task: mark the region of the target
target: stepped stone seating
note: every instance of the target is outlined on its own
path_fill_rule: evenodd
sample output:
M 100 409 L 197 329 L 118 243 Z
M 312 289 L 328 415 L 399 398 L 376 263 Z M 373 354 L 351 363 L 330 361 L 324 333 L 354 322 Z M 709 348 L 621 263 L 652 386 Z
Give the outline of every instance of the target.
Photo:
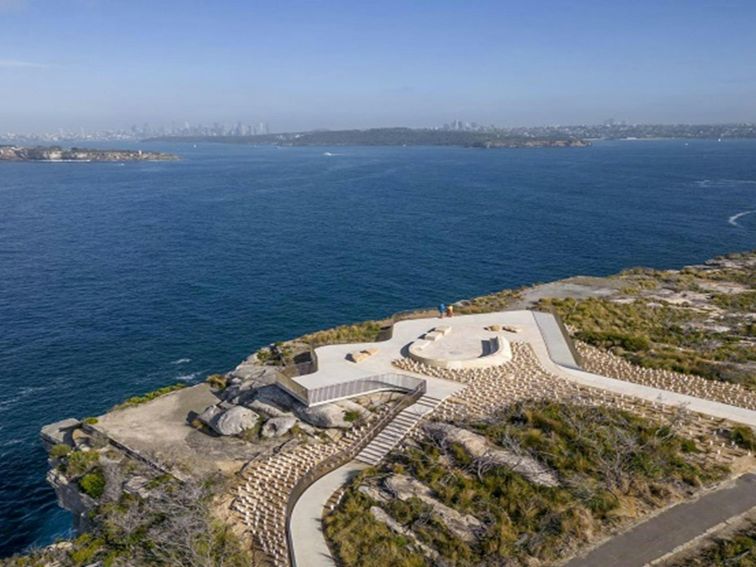
M 624 359 L 606 352 L 582 342 L 576 342 L 577 349 L 581 357 L 583 366 L 587 371 L 622 380 L 636 383 L 719 402 L 752 410 L 756 410 L 756 393 L 750 391 L 738 384 L 708 380 L 699 376 L 684 374 L 667 370 L 647 368 L 636 366 Z
M 590 405 L 601 405 L 628 411 L 657 421 L 676 419 L 681 433 L 718 448 L 718 454 L 701 453 L 701 460 L 716 458 L 721 462 L 727 463 L 747 453 L 722 439 L 721 421 L 703 415 L 691 413 L 684 409 L 647 401 L 577 384 L 543 370 L 531 346 L 516 342 L 512 345 L 513 357 L 511 361 L 496 367 L 464 369 L 451 369 L 428 366 L 407 358 L 394 361 L 394 365 L 401 369 L 439 378 L 458 381 L 467 385 L 465 389 L 443 401 L 433 413 L 433 418 L 445 421 L 455 421 L 488 416 L 500 409 L 522 400 L 563 400 Z M 407 439 L 417 439 L 424 434 L 414 427 L 407 435 Z
M 315 441 L 310 441 L 282 450 L 278 453 L 249 463 L 243 470 L 240 481 L 236 489 L 236 496 L 231 507 L 259 549 L 267 555 L 274 567 L 287 567 L 289 563 L 287 548 L 285 525 L 285 512 L 288 498 L 297 482 L 310 470 L 325 459 L 344 449 L 362 442 L 368 434 L 373 421 L 379 419 L 389 407 L 383 407 L 372 414 L 368 423 L 352 428 L 336 441 L 327 443 Z

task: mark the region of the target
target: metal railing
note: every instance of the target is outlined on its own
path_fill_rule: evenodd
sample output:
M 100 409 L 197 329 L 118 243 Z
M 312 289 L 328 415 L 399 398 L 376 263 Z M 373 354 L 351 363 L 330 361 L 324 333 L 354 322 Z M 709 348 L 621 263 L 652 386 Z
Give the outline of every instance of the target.
M 312 388 L 308 388 L 283 373 L 278 373 L 278 385 L 301 402 L 309 407 L 368 393 L 386 390 L 414 391 L 422 383 L 426 383 L 423 379 L 401 374 L 389 373 Z
M 295 485 L 288 497 L 285 514 L 285 521 L 288 552 L 291 567 L 297 567 L 291 531 L 291 516 L 297 502 L 304 492 L 313 484 L 321 478 L 352 460 L 402 411 L 416 402 L 425 394 L 427 387 L 425 380 L 419 380 L 419 384 L 404 398 L 395 406 L 371 425 L 365 437 L 350 447 L 346 448 L 323 460 L 307 472 Z

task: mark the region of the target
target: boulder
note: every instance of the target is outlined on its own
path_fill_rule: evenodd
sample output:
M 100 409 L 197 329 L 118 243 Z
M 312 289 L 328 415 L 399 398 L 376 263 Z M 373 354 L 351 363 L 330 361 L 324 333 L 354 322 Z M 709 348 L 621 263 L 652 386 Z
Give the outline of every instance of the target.
M 216 432 L 222 435 L 237 435 L 243 432 L 254 427 L 259 419 L 258 415 L 249 409 L 242 406 L 234 406 L 226 411 L 217 418 L 213 427 Z
M 219 407 L 215 405 L 211 405 L 206 408 L 202 413 L 197 416 L 197 419 L 206 425 L 212 428 L 218 416 L 223 413 L 223 410 Z
M 344 419 L 345 409 L 337 403 L 329 403 L 313 407 L 307 407 L 300 404 L 294 408 L 296 415 L 305 422 L 320 428 L 335 428 L 348 429 L 352 424 Z
M 219 434 L 224 436 L 237 435 L 248 429 L 253 428 L 257 423 L 259 416 L 248 408 L 240 406 L 234 406 L 226 410 L 216 405 L 207 407 L 198 417 L 198 419 Z
M 255 389 L 254 399 L 275 407 L 284 412 L 288 412 L 292 411 L 294 407 L 302 405 L 295 398 L 274 384 L 270 384 L 259 387 Z
M 230 401 L 236 404 L 242 403 L 253 398 L 257 389 L 274 384 L 276 379 L 276 375 L 275 370 L 267 367 L 263 367 L 255 366 L 242 373 L 237 373 L 238 369 L 229 374 L 230 378 L 228 383 L 228 387 L 222 393 L 223 399 Z
M 290 431 L 298 421 L 295 417 L 274 417 L 268 420 L 263 426 L 261 432 L 262 436 L 266 438 L 281 437 Z
M 246 407 L 267 418 L 291 417 L 292 414 L 281 410 L 275 406 L 258 399 L 255 399 L 251 401 L 247 401 L 242 404 Z

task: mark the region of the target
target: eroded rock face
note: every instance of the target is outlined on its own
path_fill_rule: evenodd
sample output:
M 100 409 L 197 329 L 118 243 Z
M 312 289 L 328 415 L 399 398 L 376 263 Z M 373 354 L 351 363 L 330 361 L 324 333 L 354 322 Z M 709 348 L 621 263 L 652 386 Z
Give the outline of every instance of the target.
M 266 438 L 281 437 L 290 431 L 298 421 L 295 417 L 287 416 L 289 417 L 274 417 L 268 420 L 263 426 L 261 432 L 262 436 Z
M 476 541 L 477 537 L 476 533 L 484 527 L 478 519 L 468 514 L 463 514 L 447 506 L 432 496 L 432 490 L 412 477 L 397 474 L 387 478 L 384 482 L 387 491 L 400 500 L 406 500 L 414 497 L 429 505 L 433 508 L 434 513 L 438 515 L 451 532 L 461 539 L 468 542 Z
M 209 406 L 203 413 L 198 416 L 198 419 L 214 430 L 217 433 L 224 436 L 237 435 L 248 429 L 253 428 L 257 423 L 259 416 L 248 408 L 241 406 L 234 406 L 227 410 L 224 410 L 217 406 Z
M 229 384 L 223 393 L 223 399 L 235 404 L 243 404 L 248 401 L 253 399 L 257 394 L 258 389 L 274 384 L 276 379 L 276 375 L 273 369 L 256 365 L 246 366 L 243 364 L 229 374 Z
M 428 435 L 435 439 L 445 442 L 459 444 L 473 459 L 485 459 L 495 466 L 504 466 L 524 476 L 533 483 L 545 486 L 558 486 L 559 482 L 554 472 L 539 462 L 527 455 L 499 448 L 492 444 L 484 437 L 467 430 L 446 423 L 428 422 L 422 427 Z
M 412 530 L 404 527 L 381 508 L 377 506 L 371 506 L 370 511 L 371 515 L 379 522 L 383 523 L 390 529 L 396 533 L 407 538 L 426 556 L 433 560 L 435 565 L 442 565 L 440 556 L 437 552 L 421 542 Z

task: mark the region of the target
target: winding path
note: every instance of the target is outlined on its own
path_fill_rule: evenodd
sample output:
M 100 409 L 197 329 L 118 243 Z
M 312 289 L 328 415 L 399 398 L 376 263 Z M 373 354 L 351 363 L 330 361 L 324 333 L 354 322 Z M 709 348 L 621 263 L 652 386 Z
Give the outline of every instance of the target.
M 572 382 L 626 396 L 669 406 L 683 406 L 691 411 L 756 427 L 756 412 L 726 404 L 598 375 L 583 371 L 576 361 L 570 343 L 553 315 L 522 310 L 460 316 L 444 320 L 444 324 L 452 326 L 453 332 L 464 332 L 465 327 L 480 327 L 496 324 L 519 328 L 518 334 L 510 334 L 510 339 L 529 343 L 544 370 Z M 332 384 L 355 378 L 367 373 L 398 372 L 390 363 L 401 357 L 403 348 L 440 322 L 436 317 L 398 322 L 395 326 L 392 338 L 382 343 L 335 345 L 318 348 L 319 372 L 298 378 L 316 384 Z M 304 492 L 294 507 L 289 525 L 293 567 L 332 567 L 336 564 L 330 554 L 322 529 L 322 513 L 331 495 L 366 465 L 352 461 L 321 478 Z M 749 476 L 739 482 L 737 493 L 721 491 L 709 495 L 717 508 L 719 498 L 725 502 L 740 500 L 739 510 L 751 500 L 736 496 L 746 489 L 756 505 L 756 492 L 753 477 Z M 657 548 L 665 548 L 658 556 L 678 545 L 679 538 L 691 538 L 706 530 L 691 526 L 690 530 L 668 530 L 671 536 L 654 541 Z M 443 399 L 460 389 L 443 380 L 423 376 L 428 382 L 428 392 L 434 391 L 437 398 Z M 357 365 L 346 361 L 346 354 L 358 347 L 362 348 L 374 346 L 380 352 L 365 363 Z M 657 518 L 662 518 L 669 513 L 671 520 L 659 520 L 662 524 L 651 524 L 658 519 L 649 520 L 650 529 L 657 529 L 690 510 L 698 510 L 705 503 L 693 508 L 676 507 Z M 617 535 L 606 546 L 618 539 L 617 549 L 632 550 L 633 556 L 644 557 L 639 549 L 632 549 L 632 544 L 624 545 Z M 715 514 L 701 514 L 701 520 L 693 525 L 700 526 L 719 517 Z M 605 560 L 584 565 L 639 565 L 643 563 L 617 563 Z M 732 515 L 724 504 L 721 510 L 724 520 Z M 613 546 L 601 553 L 615 553 Z M 570 567 L 575 567 L 584 563 L 570 563 Z

